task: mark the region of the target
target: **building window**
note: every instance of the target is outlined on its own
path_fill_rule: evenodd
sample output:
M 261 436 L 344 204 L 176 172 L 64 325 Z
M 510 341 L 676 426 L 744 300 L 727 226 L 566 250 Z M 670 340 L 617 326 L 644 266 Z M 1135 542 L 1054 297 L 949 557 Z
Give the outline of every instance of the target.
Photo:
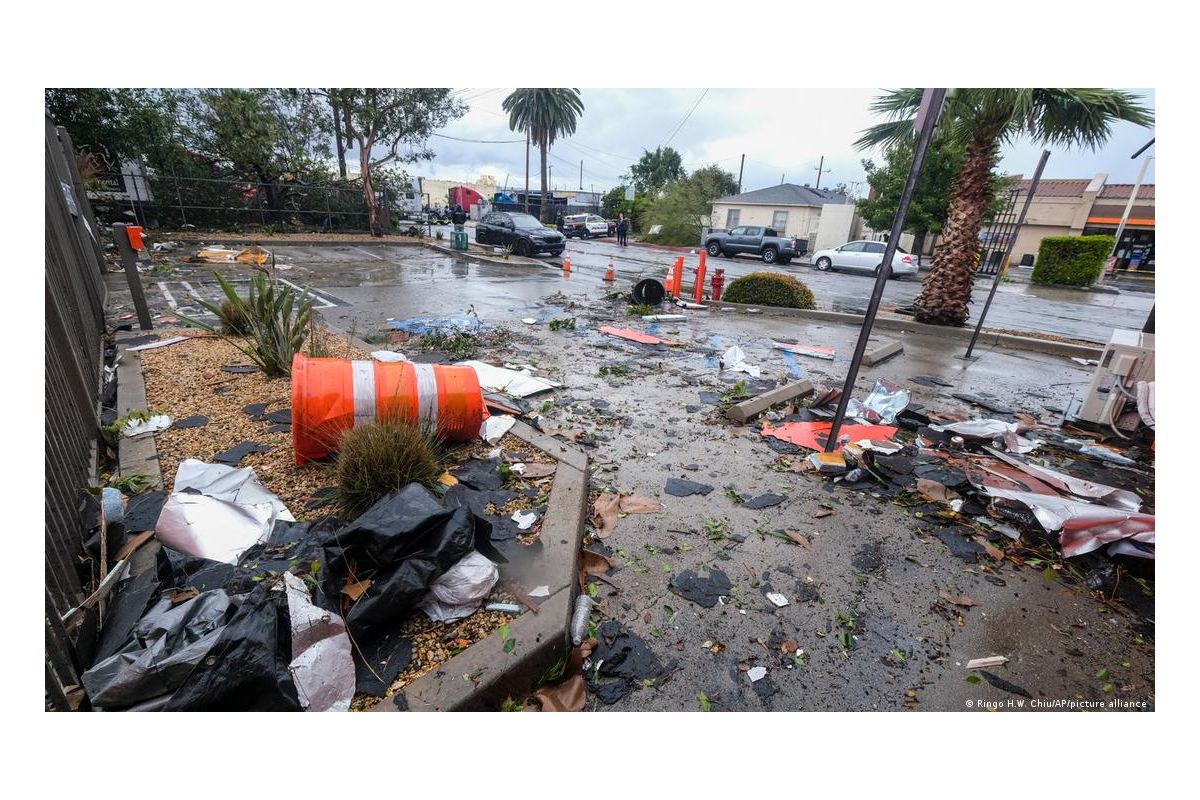
M 787 211 L 775 210 L 773 216 L 772 227 L 779 231 L 785 231 L 786 233 L 788 213 Z
M 730 229 L 738 225 L 740 218 L 740 209 L 727 209 L 726 229 Z

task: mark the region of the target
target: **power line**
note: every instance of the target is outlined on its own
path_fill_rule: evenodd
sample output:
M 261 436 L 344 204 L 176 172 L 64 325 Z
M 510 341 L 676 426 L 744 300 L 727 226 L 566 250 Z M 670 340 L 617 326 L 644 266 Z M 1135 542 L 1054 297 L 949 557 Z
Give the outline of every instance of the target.
M 683 119 L 661 146 L 667 146 L 687 121 L 703 99 L 707 94 L 709 89 L 705 88 Z
M 525 143 L 525 139 L 503 140 L 486 140 L 462 138 L 433 132 L 432 136 L 449 139 L 462 142 L 481 143 Z

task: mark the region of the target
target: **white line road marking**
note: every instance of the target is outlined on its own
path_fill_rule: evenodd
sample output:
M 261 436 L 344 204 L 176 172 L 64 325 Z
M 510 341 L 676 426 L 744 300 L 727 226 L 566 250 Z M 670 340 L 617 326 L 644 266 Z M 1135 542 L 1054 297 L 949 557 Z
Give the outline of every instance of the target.
M 314 305 L 314 308 L 320 309 L 327 308 L 336 308 L 336 305 L 310 288 L 309 293 L 317 300 L 321 301 L 325 305 Z M 282 278 L 278 278 L 279 281 L 291 287 L 300 293 L 306 290 L 304 288 Z
M 197 297 L 197 295 L 194 289 L 190 283 L 186 281 L 180 281 L 180 285 L 187 291 L 189 298 L 193 299 Z
M 157 282 L 160 290 L 166 299 L 170 307 L 174 310 L 178 310 L 178 305 L 172 294 L 167 287 L 166 282 Z
M 361 248 L 357 247 L 350 248 L 368 256 L 375 258 L 379 260 L 388 260 L 383 257 L 370 252 L 366 251 Z

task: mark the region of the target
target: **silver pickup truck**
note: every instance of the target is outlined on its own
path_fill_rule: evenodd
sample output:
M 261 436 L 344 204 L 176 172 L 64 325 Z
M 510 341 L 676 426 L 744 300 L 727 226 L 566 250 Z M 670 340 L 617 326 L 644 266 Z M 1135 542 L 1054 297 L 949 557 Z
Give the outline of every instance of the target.
M 705 237 L 704 246 L 710 257 L 722 256 L 731 257 L 741 254 L 748 254 L 760 257 L 765 264 L 787 264 L 798 254 L 794 239 L 779 236 L 777 231 L 769 227 L 753 226 L 739 226 L 727 231 L 712 231 Z

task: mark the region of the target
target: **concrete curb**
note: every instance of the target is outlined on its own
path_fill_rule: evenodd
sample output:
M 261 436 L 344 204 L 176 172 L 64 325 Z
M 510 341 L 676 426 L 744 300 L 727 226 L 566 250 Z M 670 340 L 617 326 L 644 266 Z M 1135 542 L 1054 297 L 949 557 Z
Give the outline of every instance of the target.
M 587 510 L 588 488 L 588 460 L 585 454 L 518 421 L 510 433 L 560 460 L 540 533 L 544 552 L 536 562 L 516 566 L 500 565 L 501 579 L 521 586 L 548 585 L 551 595 L 534 611 L 527 611 L 508 624 L 508 635 L 517 642 L 511 653 L 504 653 L 504 640 L 497 631 L 445 662 L 437 669 L 415 680 L 391 699 L 376 704 L 371 711 L 480 711 L 497 709 L 506 698 L 525 698 L 554 663 L 566 657 L 570 649 L 568 628 L 578 588 L 578 563 Z
M 215 234 L 205 237 L 193 235 L 176 235 L 166 236 L 165 234 L 160 237 L 165 241 L 172 241 L 193 244 L 201 243 L 205 244 L 222 243 L 247 244 L 267 244 L 335 246 L 376 245 L 383 244 L 405 246 L 421 246 L 425 244 L 424 238 L 393 235 L 379 238 L 369 237 L 351 240 L 340 240 L 328 239 L 306 240 L 269 237 L 252 237 L 242 238 L 232 237 L 228 234 Z
M 548 266 L 547 262 L 513 255 L 508 259 L 467 251 L 458 251 L 451 248 L 426 242 L 424 246 L 449 255 L 470 258 L 493 264 L 511 266 L 515 265 L 526 266 Z
M 1051 341 L 1028 336 L 1022 336 L 992 332 L 985 328 L 980 334 L 977 346 L 995 345 L 1016 349 L 1090 359 L 1099 359 L 1104 348 L 1098 344 L 1092 347 L 1072 343 Z M 754 309 L 765 315 L 794 317 L 852 325 L 861 326 L 864 318 L 858 315 L 840 312 L 772 307 L 730 303 L 719 301 L 708 303 L 713 306 L 734 308 L 744 311 Z M 914 320 L 880 316 L 876 318 L 874 329 L 933 336 L 943 339 L 952 339 L 966 343 L 970 341 L 974 329 L 936 326 L 919 323 Z
M 116 342 L 119 361 L 117 367 L 117 413 L 119 417 L 126 416 L 131 410 L 146 410 L 145 384 L 139 352 L 128 352 L 121 340 L 143 335 L 138 331 L 127 334 Z M 162 475 L 154 435 L 149 433 L 135 438 L 128 438 L 118 435 L 118 473 L 123 476 L 136 473 L 149 477 L 151 490 L 163 489 Z M 158 550 L 162 547 L 157 540 L 153 538 L 131 556 L 129 575 L 137 575 L 154 566 Z

